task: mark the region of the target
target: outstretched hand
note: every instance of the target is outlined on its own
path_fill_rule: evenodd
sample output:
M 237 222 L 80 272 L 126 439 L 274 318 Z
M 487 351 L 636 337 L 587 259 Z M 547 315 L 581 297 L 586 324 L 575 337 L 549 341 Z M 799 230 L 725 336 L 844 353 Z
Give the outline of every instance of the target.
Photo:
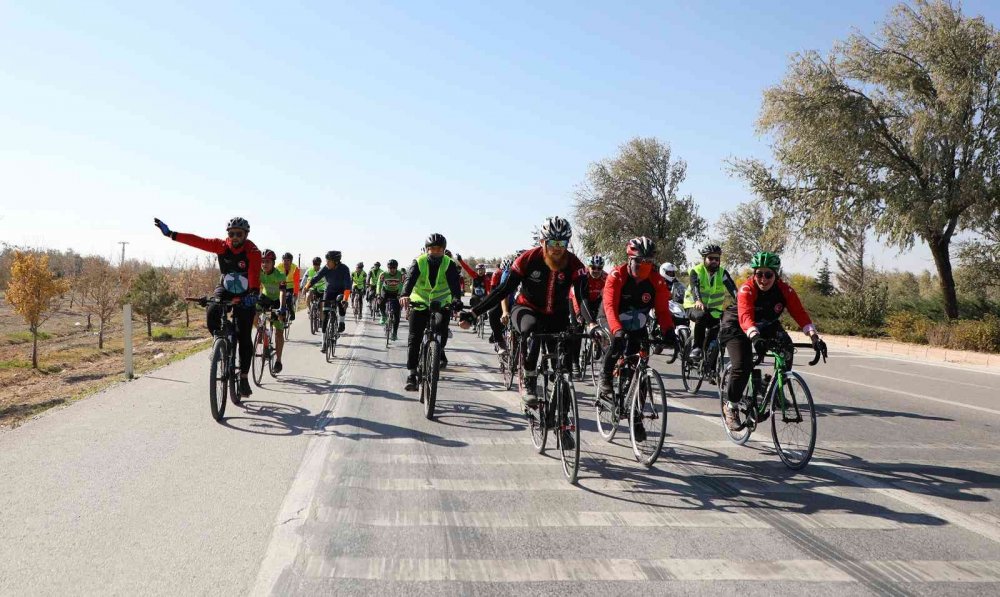
M 166 223 L 157 218 L 154 218 L 154 223 L 159 229 L 164 236 L 171 236 L 171 231 Z

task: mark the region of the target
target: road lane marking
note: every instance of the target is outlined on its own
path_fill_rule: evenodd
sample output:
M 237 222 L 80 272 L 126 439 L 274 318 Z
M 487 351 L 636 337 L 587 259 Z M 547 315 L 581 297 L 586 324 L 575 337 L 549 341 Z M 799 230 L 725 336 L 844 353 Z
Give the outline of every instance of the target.
M 298 469 L 275 520 L 273 532 L 250 594 L 262 596 L 273 594 L 283 571 L 293 564 L 301 546 L 303 538 L 302 528 L 310 515 L 316 488 L 321 479 L 331 444 L 331 435 L 317 435 L 310 440 Z M 351 370 L 357 355 L 357 347 L 364 335 L 365 323 L 352 336 L 352 343 L 332 383 L 338 388 L 329 395 L 321 412 L 327 412 L 325 418 L 318 420 L 314 427 L 316 431 L 323 429 L 334 419 L 334 411 L 342 402 L 341 397 L 349 394 L 342 390 L 346 378 Z
M 983 385 L 945 379 L 913 373 L 861 365 L 853 365 L 853 367 L 863 369 L 885 373 L 913 377 L 935 381 L 951 384 L 960 385 L 996 391 L 1000 388 Z
M 750 561 L 715 559 L 535 559 L 517 560 L 511 559 L 377 558 L 312 556 L 306 562 L 306 577 L 312 578 L 377 580 L 391 582 L 489 582 L 493 583 L 591 581 L 789 581 L 801 583 L 832 582 L 859 582 L 855 578 L 825 562 L 818 560 Z M 884 561 L 856 561 L 859 566 L 887 573 L 899 583 L 982 583 L 1000 581 L 1000 561 L 919 561 L 888 560 Z
M 809 371 L 799 371 L 805 375 L 868 388 L 881 391 L 894 393 L 910 397 L 978 411 L 989 413 L 995 415 L 1000 415 L 1000 410 L 996 410 L 963 403 L 947 399 L 943 399 L 882 386 L 873 385 L 820 374 Z

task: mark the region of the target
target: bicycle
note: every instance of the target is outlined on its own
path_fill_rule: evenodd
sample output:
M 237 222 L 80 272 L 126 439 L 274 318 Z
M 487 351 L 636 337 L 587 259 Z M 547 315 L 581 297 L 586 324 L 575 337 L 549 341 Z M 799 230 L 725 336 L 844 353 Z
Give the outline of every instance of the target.
M 335 356 L 337 342 L 340 336 L 339 327 L 339 312 L 338 305 L 339 301 L 335 300 L 331 302 L 323 300 L 322 305 L 323 313 L 330 313 L 327 317 L 327 324 L 324 330 L 323 342 L 326 347 L 325 356 L 328 363 L 332 362 Z
M 552 428 L 560 454 L 564 474 L 571 484 L 576 483 L 579 470 L 580 447 L 578 402 L 573 382 L 571 369 L 564 364 L 568 352 L 566 344 L 570 339 L 583 338 L 587 334 L 565 331 L 556 333 L 531 333 L 532 341 L 556 340 L 555 354 L 549 352 L 546 346 L 542 344 L 539 366 L 539 374 L 542 384 L 538 407 L 524 407 L 533 444 L 539 453 L 543 453 L 547 443 L 548 429 Z M 522 350 L 519 362 L 519 376 L 523 392 L 525 350 Z M 571 439 L 572 446 L 568 446 L 564 439 L 567 433 Z
M 649 366 L 649 341 L 641 343 L 633 349 L 633 340 L 626 343 L 624 355 L 619 358 L 613 371 L 616 389 L 610 397 L 598 393 L 595 403 L 598 430 L 602 438 L 609 442 L 614 439 L 621 419 L 629 419 L 629 434 L 634 456 L 639 463 L 650 468 L 659 457 L 665 438 L 668 417 L 665 388 L 660 374 Z M 635 423 L 641 421 L 646 434 L 642 441 L 637 441 Z
M 519 333 L 514 328 L 512 322 L 508 322 L 504 329 L 504 338 L 508 349 L 506 355 L 501 354 L 498 349 L 497 353 L 506 390 L 510 390 L 513 386 L 513 382 L 517 372 L 521 350 L 521 342 Z
M 689 330 L 684 335 L 684 343 L 680 353 L 681 363 L 681 376 L 685 390 L 692 394 L 697 394 L 705 380 L 712 384 L 718 386 L 724 368 L 726 364 L 724 351 L 718 341 L 719 324 L 706 330 L 706 336 L 711 335 L 715 337 L 708 345 L 700 362 L 694 361 L 690 356 L 693 347 L 693 335 Z
M 683 349 L 687 344 L 691 334 L 690 321 L 686 313 L 679 302 L 674 301 L 669 302 L 671 316 L 673 320 L 677 342 L 672 353 L 667 359 L 667 364 L 673 364 L 681 354 Z M 655 343 L 660 339 L 661 335 L 658 323 L 655 317 L 648 320 L 647 325 L 651 341 Z M 653 353 L 659 355 L 662 351 L 662 346 L 654 346 Z
M 251 365 L 253 381 L 259 388 L 262 384 L 263 373 L 265 362 L 271 377 L 276 377 L 273 368 L 275 359 L 274 338 L 274 330 L 272 320 L 278 310 L 260 310 L 256 315 L 256 331 L 254 339 L 254 352 Z
M 444 315 L 441 303 L 434 300 L 428 307 L 429 317 L 420 348 L 417 373 L 420 390 L 419 402 L 424 405 L 425 418 L 429 420 L 433 419 L 440 371 L 440 358 L 442 347 L 442 340 L 436 330 L 444 323 Z M 460 301 L 452 304 L 455 311 L 460 311 L 463 307 Z
M 309 304 L 309 311 L 310 331 L 313 336 L 322 329 L 322 320 L 321 299 L 318 297 L 313 297 Z
M 218 422 L 223 419 L 228 395 L 235 405 L 239 406 L 241 402 L 239 391 L 240 370 L 237 364 L 236 348 L 238 341 L 235 314 L 235 303 L 212 297 L 186 297 L 186 301 L 194 302 L 204 308 L 211 304 L 223 304 L 220 327 L 214 336 L 210 365 L 210 406 L 213 419 Z
M 351 299 L 355 321 L 360 322 L 363 316 L 363 291 L 359 291 L 357 292 L 352 292 Z
M 827 355 L 825 350 L 810 343 L 793 343 L 786 337 L 782 340 L 764 340 L 764 350 L 756 356 L 751 376 L 735 414 L 740 424 L 737 430 L 730 430 L 725 421 L 726 389 L 733 365 L 726 365 L 719 388 L 723 426 L 730 440 L 739 445 L 744 445 L 758 425 L 770 417 L 772 440 L 779 457 L 789 469 L 800 470 L 807 465 L 813 454 L 816 438 L 816 415 L 810 390 L 804 379 L 792 369 L 792 358 L 796 348 L 812 348 L 816 353 L 808 365 L 815 366 L 821 358 L 826 363 Z M 766 356 L 772 358 L 774 366 L 773 373 L 762 377 L 758 366 Z M 798 449 L 787 449 L 790 443 L 787 436 L 808 433 L 808 437 L 803 437 Z M 779 422 L 789 426 L 789 434 L 784 434 L 778 431 Z
M 388 316 L 386 320 L 385 327 L 386 348 L 389 348 L 392 334 L 394 329 L 397 327 L 399 320 L 399 298 L 385 298 L 385 307 Z M 391 305 L 394 300 L 396 309 L 391 308 Z
M 378 314 L 378 310 L 374 294 L 372 291 L 367 297 L 368 313 L 369 317 L 372 321 L 376 320 Z
M 604 349 L 600 340 L 592 335 L 588 335 L 582 342 L 580 357 L 581 380 L 587 377 L 588 371 L 591 382 L 595 388 L 600 386 L 600 372 L 599 368 L 602 361 Z M 609 345 L 610 341 L 606 340 L 605 345 Z

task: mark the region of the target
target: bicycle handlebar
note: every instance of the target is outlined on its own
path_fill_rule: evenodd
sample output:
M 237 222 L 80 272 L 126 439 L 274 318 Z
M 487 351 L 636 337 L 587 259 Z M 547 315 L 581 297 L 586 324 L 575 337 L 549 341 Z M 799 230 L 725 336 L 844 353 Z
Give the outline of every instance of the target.
M 766 350 L 759 352 L 754 361 L 753 367 L 757 367 L 770 352 L 783 347 L 802 348 L 809 348 L 815 350 L 815 357 L 810 361 L 808 361 L 809 366 L 814 366 L 822 359 L 825 364 L 827 357 L 826 351 L 811 343 L 804 343 L 778 344 L 776 341 L 767 339 L 765 342 Z

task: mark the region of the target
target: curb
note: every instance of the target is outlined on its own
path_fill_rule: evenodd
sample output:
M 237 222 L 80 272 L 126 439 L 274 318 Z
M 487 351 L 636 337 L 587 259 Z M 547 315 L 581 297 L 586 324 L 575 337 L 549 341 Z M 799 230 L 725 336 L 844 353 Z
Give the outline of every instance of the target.
M 880 338 L 865 338 L 849 336 L 822 335 L 830 348 L 843 349 L 874 354 L 898 356 L 918 361 L 973 365 L 986 368 L 1000 370 L 1000 354 L 955 350 L 932 346 L 906 343 Z

